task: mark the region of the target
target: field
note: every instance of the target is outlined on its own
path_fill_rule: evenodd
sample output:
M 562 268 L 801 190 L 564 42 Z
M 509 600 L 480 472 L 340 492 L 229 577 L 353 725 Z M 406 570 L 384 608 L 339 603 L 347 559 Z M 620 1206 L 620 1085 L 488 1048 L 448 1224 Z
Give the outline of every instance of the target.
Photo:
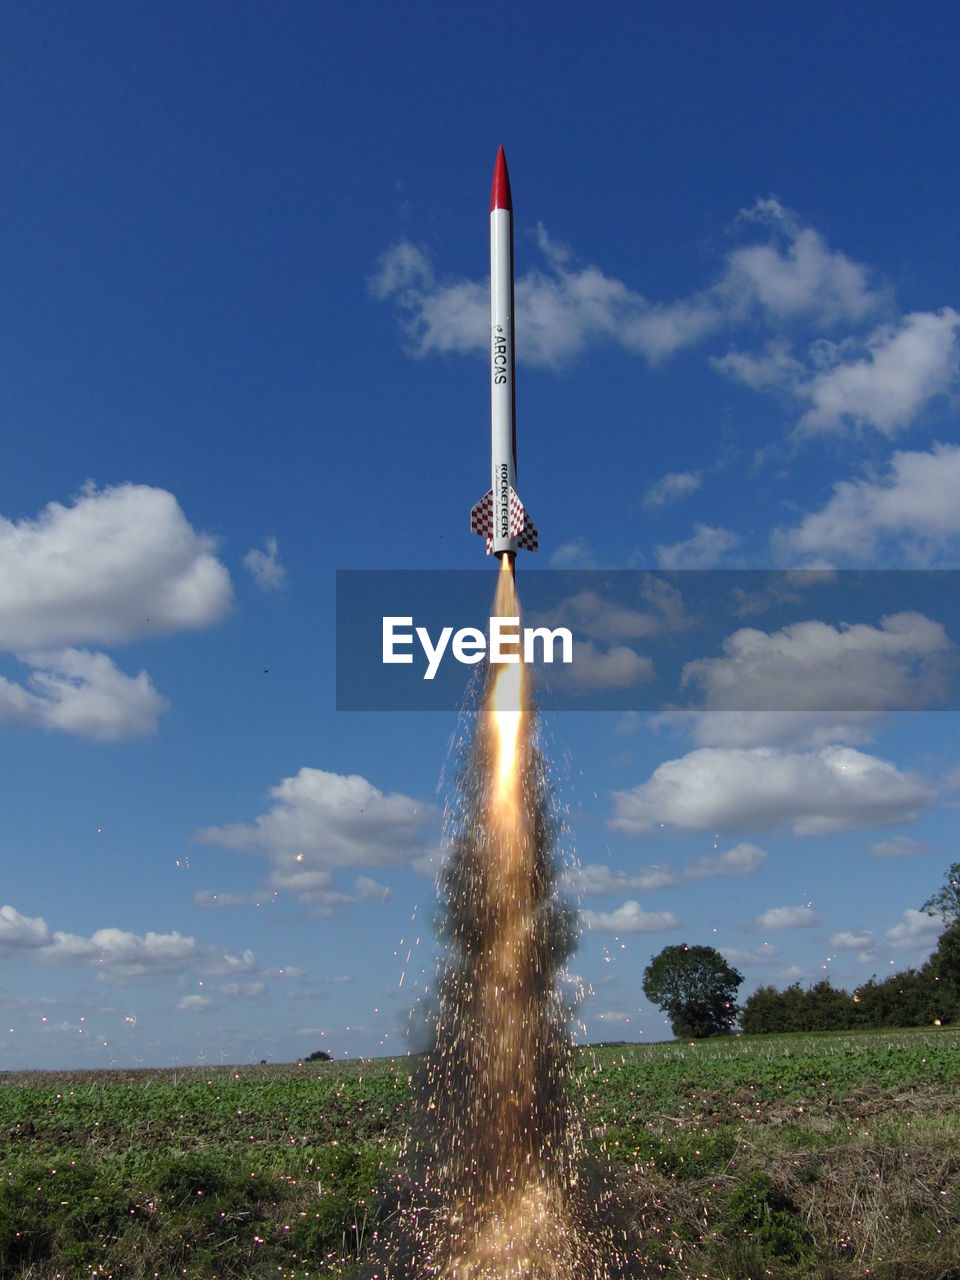
M 748 1038 L 646 1046 L 608 1045 L 580 1051 L 570 1096 L 582 1122 L 585 1172 L 613 1182 L 642 1238 L 649 1264 L 635 1273 L 716 1279 L 788 1276 L 930 1280 L 960 1276 L 960 1029 Z M 0 1276 L 48 1280 L 92 1276 L 199 1280 L 352 1275 L 379 1218 L 409 1118 L 411 1059 L 260 1067 L 88 1073 L 23 1073 L 0 1076 L 0 1129 L 4 1152 L 0 1185 Z

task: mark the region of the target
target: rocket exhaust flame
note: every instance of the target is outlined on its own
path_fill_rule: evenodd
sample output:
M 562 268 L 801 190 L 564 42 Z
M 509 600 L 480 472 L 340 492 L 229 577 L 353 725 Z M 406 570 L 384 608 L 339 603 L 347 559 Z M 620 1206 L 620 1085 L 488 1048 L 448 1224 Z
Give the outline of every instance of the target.
M 516 663 L 501 664 L 491 678 L 488 713 L 491 717 L 496 740 L 496 796 L 501 804 L 511 803 L 516 806 L 517 757 L 525 701 L 528 695 L 528 678 L 518 647 Z M 492 616 L 505 617 L 519 617 L 512 561 L 508 554 L 503 554 Z
M 608 1280 L 627 1273 L 623 1230 L 613 1226 L 613 1196 L 604 1188 L 590 1190 L 579 1174 L 581 1152 L 578 1128 L 565 1093 L 574 1052 L 567 1027 L 571 1014 L 559 990 L 560 975 L 574 939 L 573 909 L 560 897 L 554 854 L 558 824 L 552 811 L 544 762 L 539 751 L 530 674 L 521 661 L 487 668 L 482 699 L 448 822 L 452 849 L 442 880 L 447 951 L 431 1020 L 432 1041 L 418 1089 L 415 1118 L 405 1153 L 407 1183 L 390 1230 L 375 1234 L 370 1280 L 514 1280 Z M 492 613 L 520 616 L 509 558 L 504 555 Z

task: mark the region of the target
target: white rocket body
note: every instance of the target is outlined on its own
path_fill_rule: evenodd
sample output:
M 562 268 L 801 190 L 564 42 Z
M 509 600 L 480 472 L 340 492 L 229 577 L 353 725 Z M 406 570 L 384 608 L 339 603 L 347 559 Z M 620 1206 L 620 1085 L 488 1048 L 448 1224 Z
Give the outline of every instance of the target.
M 490 215 L 490 380 L 491 402 L 491 489 L 471 510 L 471 530 L 486 538 L 487 554 L 515 556 L 518 548 L 536 551 L 537 533 L 516 491 L 516 449 L 513 246 L 512 203 L 504 154 L 501 146 L 495 168 Z

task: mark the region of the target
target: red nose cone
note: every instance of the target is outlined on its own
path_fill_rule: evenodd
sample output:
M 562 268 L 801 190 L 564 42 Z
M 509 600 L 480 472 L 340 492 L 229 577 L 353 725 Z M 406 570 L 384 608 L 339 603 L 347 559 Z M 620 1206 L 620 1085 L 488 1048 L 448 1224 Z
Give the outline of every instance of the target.
M 509 178 L 503 147 L 501 146 L 498 151 L 494 172 L 491 197 L 491 212 L 496 209 L 505 209 L 512 212 L 512 201 Z

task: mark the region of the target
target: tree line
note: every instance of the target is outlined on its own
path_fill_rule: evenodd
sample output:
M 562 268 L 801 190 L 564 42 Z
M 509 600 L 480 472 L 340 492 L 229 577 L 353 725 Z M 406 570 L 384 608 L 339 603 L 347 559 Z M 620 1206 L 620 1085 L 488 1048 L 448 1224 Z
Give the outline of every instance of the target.
M 652 960 L 644 972 L 643 989 L 648 998 L 669 1014 L 675 1038 L 700 1038 L 731 1033 L 738 1023 L 742 1033 L 753 1034 L 940 1025 L 960 1021 L 960 862 L 949 867 L 942 887 L 922 904 L 921 910 L 943 919 L 947 926 L 934 952 L 919 970 L 909 969 L 880 981 L 875 977 L 850 993 L 824 980 L 805 990 L 797 982 L 781 991 L 770 985 L 761 987 L 740 1007 L 735 998 L 743 977 L 715 948 L 682 944 L 668 947 Z
M 960 1021 L 960 923 L 943 933 L 935 951 L 919 970 L 911 969 L 891 975 L 882 981 L 874 977 L 851 993 L 835 987 L 826 979 L 805 990 L 796 982 L 781 992 L 772 986 L 759 987 L 746 1001 L 740 1013 L 739 1024 L 743 1033 L 750 1034 L 926 1026 Z

